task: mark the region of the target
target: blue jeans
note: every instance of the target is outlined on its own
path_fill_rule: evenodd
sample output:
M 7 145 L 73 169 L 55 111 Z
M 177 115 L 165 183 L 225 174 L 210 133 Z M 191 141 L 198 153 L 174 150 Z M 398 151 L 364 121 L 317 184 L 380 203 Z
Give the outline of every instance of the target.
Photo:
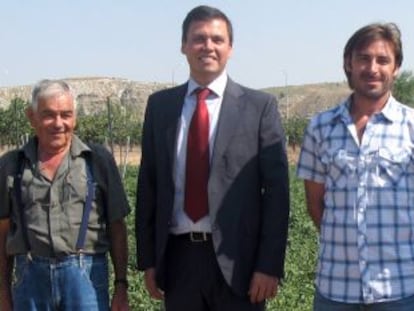
M 80 311 L 84 310 L 93 311 L 109 310 L 108 277 L 108 262 L 105 255 L 85 255 L 84 254 L 67 256 L 59 260 L 40 257 L 34 257 L 30 259 L 25 255 L 19 255 L 15 257 L 15 280 L 12 291 L 13 298 L 14 310 L 21 311 L 50 311 L 54 310 L 65 311 Z
M 313 311 L 414 311 L 414 296 L 409 297 L 394 301 L 378 303 L 369 304 L 351 303 L 343 303 L 330 300 L 321 295 L 317 290 L 316 290 L 314 300 Z

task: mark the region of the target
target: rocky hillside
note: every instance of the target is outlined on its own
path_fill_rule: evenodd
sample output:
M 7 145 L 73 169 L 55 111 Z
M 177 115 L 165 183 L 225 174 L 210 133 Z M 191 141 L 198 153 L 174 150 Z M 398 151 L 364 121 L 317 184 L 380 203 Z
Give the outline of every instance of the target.
M 282 87 L 270 88 L 263 90 L 275 95 L 279 100 L 279 110 L 282 116 L 287 117 L 298 116 L 308 118 L 316 113 L 338 104 L 350 94 L 350 90 L 346 82 L 339 82 L 337 83 L 324 83 Z
M 131 109 L 138 112 L 142 115 L 145 109 L 145 106 L 148 96 L 155 91 L 171 86 L 170 84 L 150 83 L 144 83 L 124 79 L 98 77 L 94 78 L 71 78 L 66 80 L 72 87 L 75 93 L 79 111 L 88 114 L 99 112 L 105 109 L 107 101 L 110 100 L 111 103 L 121 105 L 127 109 Z M 32 85 L 25 86 L 7 87 L 0 88 L 0 108 L 6 108 L 12 99 L 17 97 L 30 101 Z
M 132 111 L 138 112 L 139 116 L 143 114 L 148 96 L 155 91 L 171 86 L 171 84 L 151 83 L 145 83 L 122 79 L 99 77 L 94 78 L 72 78 L 67 80 L 75 91 L 78 104 L 78 109 L 86 114 L 95 113 L 106 109 L 106 104 L 109 99 L 112 103 L 121 105 L 125 108 Z M 343 82 L 339 83 L 324 83 L 308 85 L 269 88 L 263 90 L 276 95 L 279 99 L 279 110 L 284 118 L 287 114 L 289 118 L 295 115 L 304 117 L 308 117 L 321 110 L 323 110 L 336 104 L 348 95 L 350 92 L 346 83 Z M 0 88 L 0 108 L 6 108 L 14 97 L 18 97 L 28 101 L 30 97 L 32 85 L 27 86 L 6 87 Z

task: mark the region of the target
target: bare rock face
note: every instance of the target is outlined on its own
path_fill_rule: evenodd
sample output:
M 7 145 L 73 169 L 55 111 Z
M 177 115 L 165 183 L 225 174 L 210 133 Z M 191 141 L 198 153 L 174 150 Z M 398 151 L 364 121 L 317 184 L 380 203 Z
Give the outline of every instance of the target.
M 171 86 L 171 84 L 153 83 L 145 82 L 147 83 L 133 81 L 125 79 L 98 77 L 94 78 L 73 78 L 65 79 L 71 86 L 74 91 L 79 112 L 87 114 L 95 114 L 101 112 L 106 109 L 108 101 L 114 105 L 119 105 L 128 111 L 143 115 L 148 96 L 154 92 Z M 26 101 L 30 101 L 32 85 L 27 86 L 7 87 L 0 88 L 0 108 L 7 108 L 13 98 L 17 97 Z
M 8 107 L 12 99 L 16 98 L 20 98 L 24 100 L 28 100 L 30 98 L 31 86 L 17 86 L 15 87 L 1 87 L 0 90 L 0 108 L 5 109 Z

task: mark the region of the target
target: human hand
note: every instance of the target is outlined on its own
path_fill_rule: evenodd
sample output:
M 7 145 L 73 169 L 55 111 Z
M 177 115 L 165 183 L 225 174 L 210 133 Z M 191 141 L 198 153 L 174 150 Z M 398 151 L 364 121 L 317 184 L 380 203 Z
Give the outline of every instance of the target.
M 13 306 L 11 296 L 8 291 L 2 290 L 0 290 L 0 310 L 5 311 L 11 311 L 13 310 Z
M 151 297 L 155 299 L 160 300 L 164 298 L 164 293 L 157 287 L 155 279 L 155 268 L 149 268 L 145 270 L 144 275 L 144 279 L 146 288 Z
M 259 272 L 254 272 L 251 280 L 250 287 L 248 294 L 250 298 L 251 303 L 260 303 L 266 299 L 273 298 L 277 295 L 279 281 L 276 277 Z
M 111 311 L 130 311 L 129 306 L 127 288 L 124 284 L 119 283 L 115 285 L 115 287 L 112 301 L 111 306 Z

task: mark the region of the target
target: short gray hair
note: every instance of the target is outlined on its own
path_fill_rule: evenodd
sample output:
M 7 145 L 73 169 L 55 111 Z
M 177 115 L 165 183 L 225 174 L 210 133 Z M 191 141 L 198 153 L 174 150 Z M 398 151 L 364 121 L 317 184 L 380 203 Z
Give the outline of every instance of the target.
M 38 82 L 33 88 L 32 93 L 31 108 L 35 111 L 37 110 L 39 101 L 41 99 L 45 99 L 57 96 L 58 95 L 66 94 L 70 96 L 73 100 L 74 107 L 76 110 L 76 103 L 74 94 L 72 89 L 69 84 L 62 80 L 53 80 L 45 79 Z

